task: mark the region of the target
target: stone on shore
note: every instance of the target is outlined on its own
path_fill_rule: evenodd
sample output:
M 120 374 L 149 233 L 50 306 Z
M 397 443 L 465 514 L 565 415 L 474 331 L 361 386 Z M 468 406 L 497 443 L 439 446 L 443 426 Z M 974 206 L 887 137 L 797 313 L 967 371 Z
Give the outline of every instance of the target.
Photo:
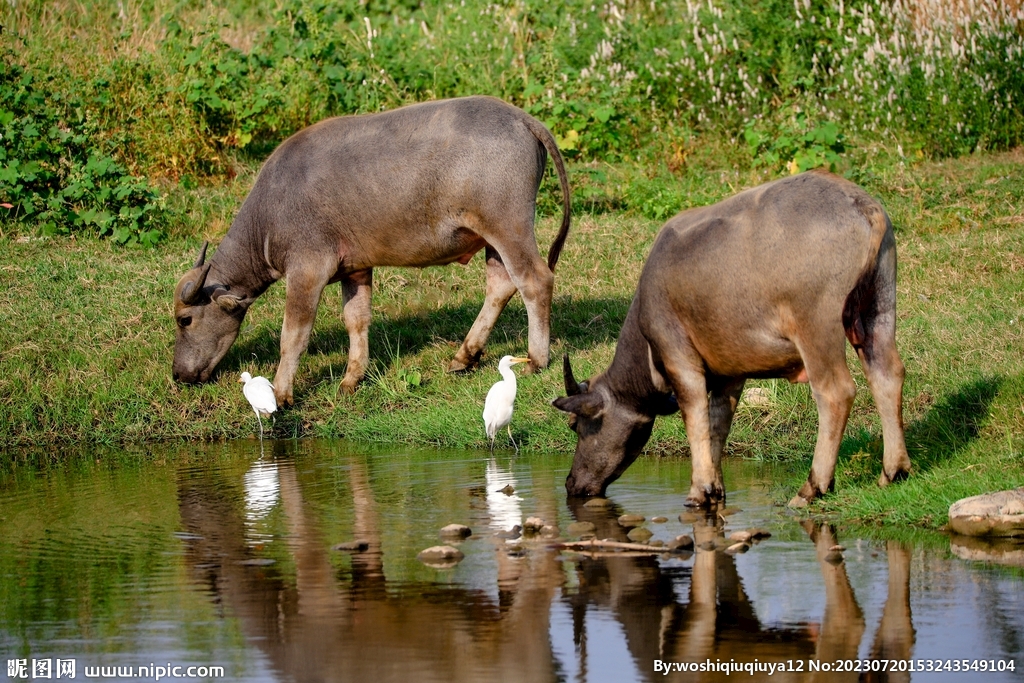
M 952 504 L 949 510 L 950 528 L 957 533 L 966 536 L 988 536 L 1003 537 L 1024 536 L 1024 487 L 1016 489 L 1001 491 L 962 499 Z

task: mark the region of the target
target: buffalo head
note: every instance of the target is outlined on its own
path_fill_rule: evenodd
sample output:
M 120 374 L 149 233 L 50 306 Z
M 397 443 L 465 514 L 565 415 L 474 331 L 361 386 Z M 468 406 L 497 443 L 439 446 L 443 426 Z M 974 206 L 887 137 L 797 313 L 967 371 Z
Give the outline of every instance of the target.
M 566 492 L 572 496 L 594 496 L 603 495 L 608 485 L 617 479 L 637 457 L 649 439 L 653 428 L 655 415 L 673 412 L 679 408 L 671 396 L 633 405 L 619 397 L 608 387 L 602 374 L 590 381 L 576 383 L 567 354 L 562 358 L 566 395 L 551 402 L 553 406 L 570 414 L 569 427 L 577 433 L 578 441 L 571 470 L 566 480 Z
M 208 243 L 204 243 L 191 270 L 182 277 L 176 288 L 174 298 L 174 314 L 176 321 L 176 336 L 172 372 L 175 380 L 187 383 L 200 383 L 208 381 L 237 336 L 249 302 L 229 292 L 229 286 L 206 283 L 212 263 L 204 263 Z

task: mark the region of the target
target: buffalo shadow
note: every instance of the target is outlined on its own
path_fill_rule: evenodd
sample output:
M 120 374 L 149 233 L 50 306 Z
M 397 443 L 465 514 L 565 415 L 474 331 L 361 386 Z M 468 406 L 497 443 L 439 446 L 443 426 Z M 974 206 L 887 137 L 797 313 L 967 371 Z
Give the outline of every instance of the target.
M 988 420 L 991 406 L 1008 378 L 1000 376 L 984 376 L 973 379 L 935 401 L 923 416 L 908 424 L 905 429 L 905 441 L 914 472 L 924 472 L 949 460 L 977 439 Z M 866 430 L 857 435 L 845 438 L 840 451 L 840 461 L 847 463 L 859 453 L 869 453 L 880 458 L 882 451 L 882 440 L 878 432 Z
M 448 345 L 453 356 L 478 315 L 482 302 L 468 301 L 461 304 L 411 310 L 395 317 L 374 309 L 369 335 L 371 361 L 390 363 L 394 359 L 417 354 L 425 348 L 440 342 Z M 552 308 L 552 339 L 571 349 L 587 349 L 615 341 L 628 310 L 631 299 L 627 297 L 577 297 L 565 295 L 554 298 Z M 262 326 L 258 330 L 240 336 L 218 367 L 218 372 L 239 372 L 249 364 L 254 356 L 263 362 L 280 357 L 280 326 L 272 327 Z M 350 341 L 339 310 L 315 324 L 305 355 L 310 356 L 340 354 L 347 354 Z M 528 321 L 525 309 L 522 305 L 509 305 L 503 312 L 491 333 L 489 345 L 517 339 L 525 348 Z M 314 384 L 329 380 L 330 370 L 323 370 L 312 377 Z M 334 371 L 339 381 L 344 372 L 343 366 Z

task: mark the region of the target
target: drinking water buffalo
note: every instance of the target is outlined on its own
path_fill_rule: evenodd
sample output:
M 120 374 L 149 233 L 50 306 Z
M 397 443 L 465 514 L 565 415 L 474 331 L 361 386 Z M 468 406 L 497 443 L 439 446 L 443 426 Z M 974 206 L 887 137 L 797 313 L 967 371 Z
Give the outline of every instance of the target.
M 336 281 L 343 285 L 343 320 L 351 342 L 343 389 L 352 393 L 367 369 L 372 270 L 376 266 L 426 266 L 468 262 L 482 248 L 486 255 L 486 291 L 484 305 L 448 370 L 459 371 L 475 365 L 500 312 L 518 289 L 528 312 L 530 370 L 548 365 L 553 272 L 570 225 L 570 197 L 564 164 L 554 139 L 545 126 L 519 109 L 492 97 L 470 97 L 411 105 L 388 112 L 328 119 L 298 132 L 281 144 L 265 163 L 231 227 L 210 261 L 205 263 L 205 243 L 193 267 L 178 283 L 173 302 L 177 328 L 173 368 L 174 379 L 188 383 L 207 382 L 235 339 L 248 308 L 274 281 L 285 277 L 287 284 L 280 362 L 274 381 L 278 403 L 291 404 L 298 360 L 307 345 L 323 287 Z M 539 255 L 534 233 L 535 201 L 549 153 L 559 177 L 563 201 L 562 224 L 545 261 Z
M 849 339 L 861 361 L 883 423 L 884 453 L 880 486 L 908 475 L 910 468 L 902 422 L 903 365 L 895 347 L 896 251 L 891 224 L 881 205 L 853 183 L 824 172 L 810 172 L 755 187 L 712 206 L 687 210 L 671 219 L 656 237 L 619 337 L 611 367 L 590 381 L 576 384 L 566 355 L 564 369 L 567 396 L 552 401 L 554 406 L 569 413 L 579 440 L 566 486 L 569 495 L 598 496 L 634 461 L 650 436 L 655 417 L 681 410 L 692 455 L 692 480 L 686 505 L 707 506 L 725 499 L 720 459 L 745 379 L 779 377 L 810 384 L 819 413 L 819 431 L 809 478 L 789 505 L 801 506 L 832 489 L 838 448 L 856 392 L 845 358 L 845 339 Z

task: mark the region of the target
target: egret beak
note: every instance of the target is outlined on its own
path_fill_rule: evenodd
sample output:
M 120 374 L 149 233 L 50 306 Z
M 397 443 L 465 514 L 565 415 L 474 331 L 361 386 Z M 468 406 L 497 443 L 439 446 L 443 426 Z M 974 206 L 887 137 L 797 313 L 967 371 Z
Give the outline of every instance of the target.
M 526 357 L 516 357 L 511 360 L 510 364 L 516 364 L 530 362 L 530 358 Z

